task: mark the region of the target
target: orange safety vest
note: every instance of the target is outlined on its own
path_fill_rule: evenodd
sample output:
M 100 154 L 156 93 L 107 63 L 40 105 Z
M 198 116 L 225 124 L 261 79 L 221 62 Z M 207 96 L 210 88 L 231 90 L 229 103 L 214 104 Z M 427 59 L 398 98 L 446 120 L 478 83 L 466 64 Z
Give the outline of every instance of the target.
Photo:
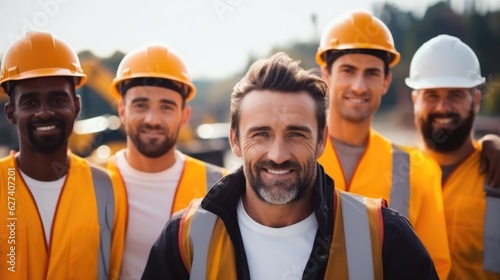
M 450 253 L 448 244 L 445 215 L 443 205 L 441 186 L 441 172 L 439 166 L 432 160 L 424 155 L 421 151 L 399 147 L 394 145 L 388 140 L 371 128 L 369 135 L 368 145 L 359 161 L 350 182 L 346 181 L 338 156 L 329 137 L 324 152 L 318 160 L 328 175 L 334 179 L 336 188 L 346 191 L 370 197 L 380 197 L 387 200 L 389 207 L 394 209 L 408 218 L 417 234 L 433 260 L 440 279 L 446 279 L 451 268 Z
M 479 172 L 480 146 L 475 142 L 476 149 L 469 157 L 456 167 L 443 184 L 443 195 L 450 246 L 452 265 L 450 279 L 470 279 L 487 280 L 500 279 L 500 195 L 497 190 L 491 190 L 491 194 L 485 184 L 485 175 Z M 484 189 L 488 190 L 487 194 Z
M 368 198 L 335 190 L 335 220 L 333 230 L 333 237 L 328 262 L 324 279 L 383 279 L 382 251 L 383 235 L 383 223 L 381 214 L 382 200 Z M 181 219 L 179 229 L 179 247 L 182 258 L 191 279 L 201 280 L 206 279 L 214 280 L 219 279 L 237 279 L 234 248 L 225 228 L 223 221 L 214 214 L 204 209 L 200 205 L 202 199 L 196 199 L 190 205 Z
M 228 174 L 228 170 L 204 162 L 189 156 L 185 155 L 185 159 L 184 163 L 183 172 L 177 186 L 171 212 L 172 214 L 187 207 L 192 199 L 203 197 L 212 186 L 222 177 Z M 116 158 L 112 157 L 108 162 L 107 167 L 110 170 L 120 175 L 122 180 L 121 174 L 116 164 Z
M 118 279 L 121 264 L 125 231 L 126 214 L 122 210 L 126 200 L 124 188 L 117 176 L 95 167 L 91 167 L 84 159 L 69 153 L 69 168 L 58 201 L 51 232 L 50 244 L 46 243 L 45 233 L 35 200 L 23 179 L 12 152 L 11 155 L 0 160 L 0 206 L 0 220 L 10 226 L 0 226 L 0 279 L 28 279 L 32 280 L 55 279 Z

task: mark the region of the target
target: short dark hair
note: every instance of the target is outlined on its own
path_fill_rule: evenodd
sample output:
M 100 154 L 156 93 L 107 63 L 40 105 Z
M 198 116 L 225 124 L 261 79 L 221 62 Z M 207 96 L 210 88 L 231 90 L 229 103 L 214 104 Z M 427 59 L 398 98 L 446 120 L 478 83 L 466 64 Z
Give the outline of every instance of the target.
M 129 79 L 118 84 L 118 90 L 122 96 L 125 101 L 126 94 L 129 89 L 133 87 L 140 86 L 152 86 L 164 88 L 172 90 L 179 93 L 182 98 L 182 107 L 184 108 L 189 91 L 188 87 L 184 84 L 180 82 L 168 79 L 163 78 L 151 77 L 139 77 L 135 78 Z
M 388 77 L 387 76 L 389 72 L 389 67 L 390 61 L 394 60 L 394 55 L 386 51 L 373 49 L 347 49 L 345 50 L 331 50 L 325 53 L 325 60 L 327 65 L 327 69 L 328 73 L 331 73 L 331 68 L 334 62 L 340 57 L 347 54 L 365 54 L 374 56 L 382 60 L 384 64 L 384 77 Z
M 239 138 L 239 124 L 241 107 L 241 103 L 245 95 L 254 90 L 267 90 L 281 92 L 289 92 L 298 93 L 304 91 L 308 93 L 315 101 L 316 109 L 316 117 L 318 125 L 318 141 L 322 140 L 323 136 L 323 132 L 326 126 L 326 111 L 328 104 L 328 89 L 327 85 L 320 77 L 317 73 L 305 70 L 299 66 L 300 61 L 294 61 L 285 53 L 279 52 L 266 59 L 261 59 L 252 64 L 247 73 L 234 87 L 231 95 L 230 116 L 230 126 Z
M 23 80 L 16 80 L 12 81 L 9 81 L 1 85 L 9 97 L 9 103 L 13 106 L 15 106 L 15 100 L 13 92 L 15 87 L 18 84 L 16 83 Z M 59 77 L 67 78 L 68 82 L 69 80 L 71 84 L 71 93 L 74 98 L 76 98 L 76 85 L 77 81 L 75 80 L 76 78 L 69 76 L 61 76 Z M 43 77 L 35 77 L 30 79 L 41 78 L 45 78 Z M 48 77 L 50 76 L 45 76 Z

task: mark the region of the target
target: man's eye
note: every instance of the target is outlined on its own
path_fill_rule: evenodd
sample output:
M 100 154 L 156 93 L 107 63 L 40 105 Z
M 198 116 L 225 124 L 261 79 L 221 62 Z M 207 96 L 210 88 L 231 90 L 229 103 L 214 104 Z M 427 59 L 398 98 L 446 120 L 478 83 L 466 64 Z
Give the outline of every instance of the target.
M 302 133 L 294 132 L 290 134 L 292 135 L 290 136 L 295 137 L 305 137 Z
M 265 132 L 260 132 L 256 133 L 252 136 L 257 137 L 268 137 L 269 135 L 269 133 Z
M 25 107 L 32 107 L 36 105 L 36 102 L 32 100 L 28 100 L 21 103 L 21 105 Z

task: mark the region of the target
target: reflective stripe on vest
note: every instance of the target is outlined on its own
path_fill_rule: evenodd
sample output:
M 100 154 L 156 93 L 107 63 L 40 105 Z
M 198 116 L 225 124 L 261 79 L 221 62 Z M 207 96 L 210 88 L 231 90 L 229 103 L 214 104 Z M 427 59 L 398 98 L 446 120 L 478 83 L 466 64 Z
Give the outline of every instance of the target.
M 225 175 L 219 170 L 214 169 L 210 168 L 211 167 L 207 165 L 205 169 L 206 169 L 206 177 L 207 191 L 222 177 Z
M 110 264 L 112 230 L 114 219 L 114 194 L 111 179 L 106 172 L 96 167 L 90 166 L 91 170 L 93 183 L 95 192 L 98 211 L 98 216 L 100 228 L 99 260 L 98 265 L 98 279 L 108 279 Z
M 344 193 L 341 195 L 342 213 L 342 218 L 344 226 L 344 234 L 346 250 L 348 273 L 349 279 L 353 280 L 362 279 L 374 279 L 374 274 L 372 254 L 371 234 L 367 210 L 364 197 L 352 194 Z
M 500 190 L 490 188 L 485 184 L 484 188 L 486 192 L 486 210 L 483 240 L 484 253 L 483 258 L 483 270 L 500 273 L 500 224 L 498 221 L 498 217 L 500 213 Z
M 409 154 L 400 149 L 394 145 L 392 145 L 393 150 L 392 171 L 392 181 L 390 199 L 390 203 L 389 207 L 394 209 L 406 217 L 408 217 L 409 211 L 410 187 L 409 177 L 410 169 L 409 158 Z
M 374 279 L 374 272 L 372 254 L 371 233 L 367 210 L 364 197 L 348 193 L 344 193 L 341 197 L 342 217 L 343 222 L 348 269 L 349 279 L 354 280 Z M 216 222 L 218 217 L 211 212 L 204 209 L 199 206 L 196 211 L 191 222 L 189 233 L 189 237 L 192 245 L 193 256 L 193 260 L 190 273 L 190 279 L 195 280 L 206 280 L 208 254 L 209 248 Z
M 208 257 L 208 252 L 210 243 L 217 218 L 215 214 L 204 209 L 199 206 L 196 211 L 191 223 L 189 234 L 190 239 L 192 243 L 193 253 L 193 261 L 190 273 L 190 279 L 197 280 L 201 280 L 206 279 L 206 268 Z

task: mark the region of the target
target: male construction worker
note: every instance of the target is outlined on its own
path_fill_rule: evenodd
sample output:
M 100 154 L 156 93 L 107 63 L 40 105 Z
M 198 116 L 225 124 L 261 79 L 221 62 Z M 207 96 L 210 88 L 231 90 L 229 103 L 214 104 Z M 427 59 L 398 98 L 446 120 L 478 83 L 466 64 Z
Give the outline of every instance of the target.
M 74 91 L 85 83 L 86 77 L 81 68 L 77 55 L 65 42 L 48 32 L 31 32 L 11 45 L 2 58 L 0 82 L 2 91 L 10 96 L 5 108 L 5 114 L 8 121 L 17 127 L 19 139 L 19 150 L 0 160 L 0 220 L 4 223 L 0 228 L 0 279 L 31 279 L 35 280 L 50 279 L 118 279 L 122 257 L 126 217 L 126 199 L 124 187 L 117 175 L 89 165 L 85 160 L 68 151 L 68 139 L 72 132 L 74 123 L 81 109 L 80 99 Z
M 196 200 L 183 212 L 177 214 L 170 220 L 151 250 L 143 279 L 322 279 L 438 279 L 432 260 L 405 217 L 391 209 L 384 207 L 382 199 L 372 199 L 336 190 L 333 181 L 316 161 L 325 148 L 327 135 L 326 114 L 328 91 L 326 84 L 320 77 L 303 69 L 284 53 L 277 53 L 269 58 L 256 61 L 232 91 L 230 113 L 230 144 L 234 154 L 242 158 L 243 167 L 224 177 L 201 199 Z
M 500 189 L 487 186 L 486 175 L 479 170 L 481 147 L 473 137 L 473 123 L 480 106 L 481 94 L 480 88 L 486 79 L 481 76 L 479 60 L 471 48 L 457 38 L 449 35 L 439 35 L 424 43 L 415 53 L 411 62 L 409 76 L 406 80 L 406 84 L 413 89 L 412 95 L 415 121 L 419 136 L 419 148 L 436 161 L 441 166 L 444 204 L 452 266 L 449 279 L 500 279 L 500 224 L 498 219 L 500 211 Z
M 416 150 L 408 152 L 392 143 L 372 128 L 372 120 L 392 80 L 390 68 L 398 63 L 400 55 L 395 48 L 392 35 L 387 27 L 380 19 L 365 11 L 356 10 L 347 12 L 334 19 L 323 32 L 316 59 L 321 68 L 322 75 L 330 90 L 330 96 L 328 120 L 329 134 L 324 152 L 318 161 L 324 166 L 326 173 L 333 177 L 339 189 L 371 197 L 381 197 L 387 200 L 389 206 L 408 218 L 431 256 L 441 279 L 446 279 L 450 269 L 450 260 L 442 198 L 439 167 L 436 163 Z
M 118 68 L 116 76 L 111 85 L 111 91 L 119 102 L 119 114 L 127 135 L 127 147 L 116 154 L 108 163 L 108 168 L 120 174 L 126 186 L 128 202 L 128 220 L 123 262 L 120 279 L 140 279 L 152 245 L 159 235 L 165 224 L 174 212 L 186 207 L 192 199 L 202 197 L 213 184 L 228 172 L 225 169 L 203 162 L 184 154 L 175 148 L 181 127 L 187 124 L 191 111 L 187 103 L 195 97 L 196 89 L 191 80 L 184 62 L 173 50 L 162 44 L 147 44 L 132 51 L 124 57 Z

